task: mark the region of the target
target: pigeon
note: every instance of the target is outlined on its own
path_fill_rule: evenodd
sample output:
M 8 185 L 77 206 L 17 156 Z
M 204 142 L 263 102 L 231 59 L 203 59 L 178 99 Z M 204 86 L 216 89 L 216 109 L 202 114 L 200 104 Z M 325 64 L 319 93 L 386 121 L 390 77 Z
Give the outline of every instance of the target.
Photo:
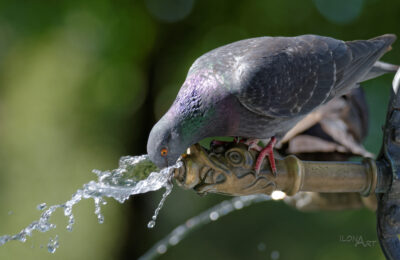
M 272 172 L 276 173 L 273 151 L 275 143 L 282 139 L 289 130 L 310 113 L 334 98 L 345 94 L 358 87 L 360 82 L 397 70 L 397 66 L 378 61 L 391 47 L 396 38 L 394 34 L 387 34 L 368 40 L 342 41 L 333 38 L 315 35 L 304 35 L 293 37 L 260 37 L 242 40 L 217 48 L 199 57 L 190 68 L 186 78 L 173 104 L 162 118 L 155 124 L 150 133 L 147 145 L 147 151 L 151 160 L 160 168 L 173 165 L 186 150 L 190 146 L 207 137 L 225 136 L 238 137 L 252 148 L 260 151 L 255 164 L 255 174 L 259 172 L 263 160 L 268 156 Z M 264 142 L 269 141 L 265 147 L 258 146 L 260 140 Z

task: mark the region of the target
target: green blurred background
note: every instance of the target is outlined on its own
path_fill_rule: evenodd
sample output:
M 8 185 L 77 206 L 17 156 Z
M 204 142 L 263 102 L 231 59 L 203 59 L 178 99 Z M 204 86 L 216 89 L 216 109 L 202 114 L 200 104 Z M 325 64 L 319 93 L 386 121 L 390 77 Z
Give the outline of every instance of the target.
M 281 35 L 288 36 L 311 33 L 349 40 L 372 37 L 386 33 L 400 33 L 400 1 L 386 0 L 249 0 L 245 1 L 181 0 L 16 1 L 12 0 L 0 0 L 0 235 L 15 233 L 41 215 L 35 206 L 43 201 L 53 205 L 67 200 L 76 189 L 95 177 L 91 170 L 116 168 L 119 156 L 145 153 L 147 136 L 152 126 L 168 108 L 173 101 L 191 63 L 203 53 L 221 45 L 245 38 L 268 35 Z M 367 210 L 336 212 L 300 213 L 280 202 L 269 202 L 252 206 L 203 227 L 163 255 L 160 259 L 271 259 L 271 253 L 278 250 L 280 259 L 384 259 L 378 244 L 373 247 L 363 248 L 339 241 L 339 236 L 360 235 L 367 240 L 376 240 L 374 213 Z M 84 201 L 75 208 L 76 223 L 72 233 L 64 231 L 67 221 L 59 211 L 53 218 L 59 227 L 54 231 L 43 234 L 36 232 L 26 243 L 12 242 L 0 247 L 0 259 L 135 259 L 176 226 L 227 197 L 215 195 L 200 197 L 190 191 L 184 191 L 176 187 L 163 208 L 155 228 L 150 230 L 146 227 L 163 191 L 135 197 L 123 205 L 110 200 L 103 210 L 106 223 L 98 225 L 92 201 Z M 375 154 L 379 151 L 391 79 L 390 75 L 364 83 L 371 114 L 370 133 L 364 145 Z M 60 247 L 53 256 L 45 248 L 49 238 L 59 234 Z M 400 46 L 398 42 L 384 60 L 400 64 Z

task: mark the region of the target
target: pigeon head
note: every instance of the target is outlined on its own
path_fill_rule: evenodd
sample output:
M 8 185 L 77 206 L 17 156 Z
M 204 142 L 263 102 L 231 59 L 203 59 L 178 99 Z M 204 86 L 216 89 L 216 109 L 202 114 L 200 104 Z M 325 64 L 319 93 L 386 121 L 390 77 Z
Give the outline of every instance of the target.
M 181 154 L 185 152 L 188 147 L 206 137 L 214 136 L 214 130 L 217 129 L 217 123 L 218 121 L 216 109 L 213 105 L 213 100 L 210 96 L 207 101 L 208 94 L 205 90 L 213 89 L 209 84 L 216 84 L 215 81 L 211 80 L 200 73 L 194 73 L 188 76 L 180 90 L 174 102 L 168 111 L 156 124 L 151 131 L 149 137 L 147 145 L 147 151 L 151 161 L 161 168 L 174 165 Z
M 161 169 L 175 164 L 180 155 L 185 152 L 187 147 L 182 141 L 179 137 L 178 127 L 174 124 L 174 120 L 168 117 L 168 114 L 166 114 L 155 124 L 150 133 L 147 145 L 147 150 L 150 160 L 155 163 L 157 167 Z

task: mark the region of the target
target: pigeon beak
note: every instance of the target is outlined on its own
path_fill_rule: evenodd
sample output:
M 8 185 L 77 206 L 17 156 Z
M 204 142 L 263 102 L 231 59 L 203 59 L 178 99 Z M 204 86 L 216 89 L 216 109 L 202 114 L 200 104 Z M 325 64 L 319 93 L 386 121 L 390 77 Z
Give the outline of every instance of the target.
M 167 157 L 164 157 L 166 167 L 170 166 L 169 165 L 168 162 Z

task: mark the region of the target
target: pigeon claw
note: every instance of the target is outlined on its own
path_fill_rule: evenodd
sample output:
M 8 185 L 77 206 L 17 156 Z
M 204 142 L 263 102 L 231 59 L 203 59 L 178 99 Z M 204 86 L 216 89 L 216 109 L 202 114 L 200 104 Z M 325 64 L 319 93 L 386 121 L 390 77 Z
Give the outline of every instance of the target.
M 275 160 L 273 152 L 274 145 L 276 144 L 276 139 L 275 137 L 271 137 L 271 139 L 267 145 L 262 149 L 261 150 L 256 160 L 255 168 L 254 168 L 257 175 L 259 174 L 262 163 L 266 156 L 267 157 L 268 156 L 269 161 L 271 168 L 273 176 L 276 177 L 277 170 L 276 167 Z

